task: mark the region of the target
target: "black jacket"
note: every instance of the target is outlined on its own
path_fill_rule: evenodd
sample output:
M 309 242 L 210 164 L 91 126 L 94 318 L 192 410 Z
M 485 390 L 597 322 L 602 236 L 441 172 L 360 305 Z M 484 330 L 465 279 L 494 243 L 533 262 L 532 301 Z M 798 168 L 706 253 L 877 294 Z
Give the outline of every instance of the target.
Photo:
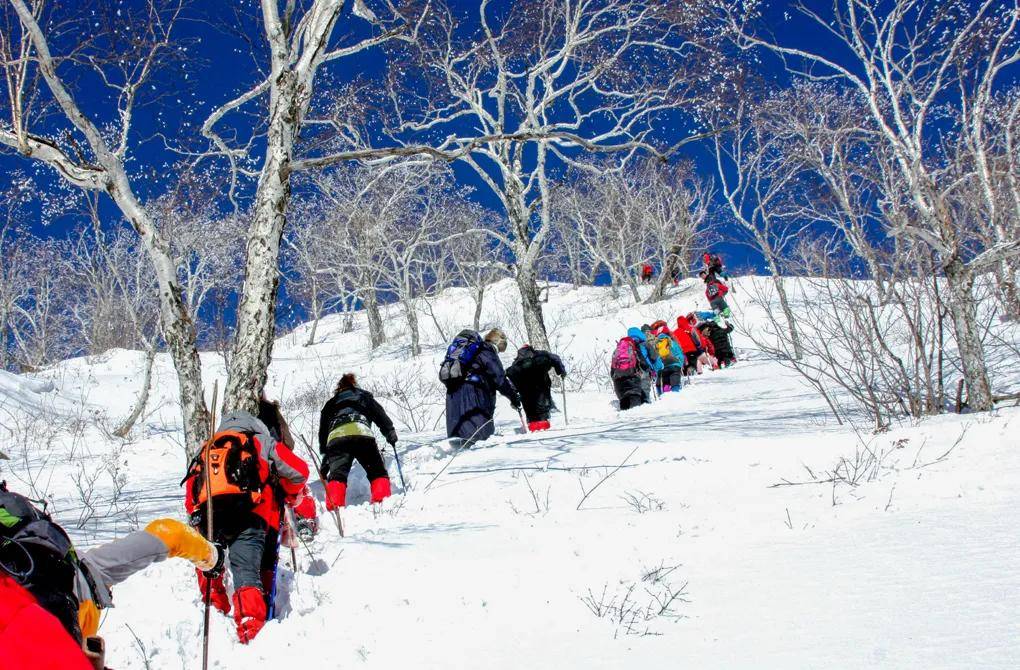
M 397 443 L 397 436 L 392 422 L 382 407 L 370 392 L 360 388 L 354 388 L 342 391 L 333 396 L 325 405 L 321 411 L 319 431 L 319 449 L 324 452 L 328 445 L 330 432 L 344 424 L 355 422 L 366 426 L 377 425 L 389 444 Z
M 733 324 L 728 324 L 725 329 L 721 327 L 714 321 L 706 321 L 698 324 L 697 329 L 710 339 L 713 345 L 717 359 L 722 361 L 734 358 L 734 354 L 731 342 L 728 334 L 734 330 Z
M 562 377 L 567 373 L 560 357 L 547 351 L 534 349 L 527 345 L 518 351 L 517 357 L 508 369 L 506 373 L 520 394 L 523 406 L 529 420 L 536 421 L 547 420 L 550 413 L 555 407 L 552 397 L 549 371 L 553 370 Z

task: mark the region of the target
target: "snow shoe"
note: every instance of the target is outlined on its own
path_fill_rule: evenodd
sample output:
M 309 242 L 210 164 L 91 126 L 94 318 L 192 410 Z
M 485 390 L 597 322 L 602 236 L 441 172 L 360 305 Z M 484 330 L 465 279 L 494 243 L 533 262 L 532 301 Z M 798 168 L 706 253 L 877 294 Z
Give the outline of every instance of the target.
M 296 528 L 298 537 L 302 540 L 306 542 L 313 540 L 318 530 L 318 523 L 317 518 L 307 518 L 299 517 L 296 521 Z

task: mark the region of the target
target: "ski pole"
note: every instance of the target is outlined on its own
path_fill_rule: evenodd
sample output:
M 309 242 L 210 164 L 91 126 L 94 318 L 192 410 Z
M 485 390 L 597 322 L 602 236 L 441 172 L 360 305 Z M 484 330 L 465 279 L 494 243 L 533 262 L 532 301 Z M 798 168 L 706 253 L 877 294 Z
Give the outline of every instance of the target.
M 525 434 L 529 433 L 528 427 L 521 408 L 518 408 L 517 410 L 521 421 L 522 429 Z
M 397 466 L 398 472 L 401 482 L 402 489 L 406 492 L 406 484 L 402 473 L 402 469 L 398 453 L 395 444 L 390 444 L 393 451 L 395 460 Z
M 325 492 L 327 483 L 323 472 L 321 462 L 315 453 L 310 443 L 300 432 L 298 436 L 305 445 L 309 454 L 312 459 L 324 490 Z M 330 514 L 334 520 L 341 538 L 345 536 L 344 527 L 339 511 L 339 509 L 330 510 Z
M 276 540 L 276 553 L 274 562 L 270 592 L 266 595 L 267 617 L 267 621 L 275 619 L 276 609 L 275 605 L 278 582 L 279 552 L 281 546 L 284 524 L 286 519 L 285 514 L 285 505 L 281 504 L 279 527 Z
M 211 489 L 209 450 L 204 448 L 207 444 L 202 446 L 205 451 L 203 467 L 203 476 L 205 480 L 206 498 L 206 521 L 207 541 L 214 542 L 214 525 Z M 203 627 L 203 670 L 208 670 L 209 654 L 209 638 L 211 602 L 212 579 L 206 576 L 205 601 Z M 215 418 L 218 399 L 218 380 L 214 380 L 211 409 L 209 416 L 209 428 L 210 440 L 214 434 L 216 422 Z
M 564 377 L 561 377 L 561 390 L 563 405 L 563 412 L 565 425 L 569 427 L 569 421 L 567 407 L 567 398 L 566 394 L 565 381 Z

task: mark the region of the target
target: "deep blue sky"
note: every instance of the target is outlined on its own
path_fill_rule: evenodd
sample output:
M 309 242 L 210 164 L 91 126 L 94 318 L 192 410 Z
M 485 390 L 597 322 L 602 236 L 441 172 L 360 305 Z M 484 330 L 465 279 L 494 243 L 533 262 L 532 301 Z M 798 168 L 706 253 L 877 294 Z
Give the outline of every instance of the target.
M 194 3 L 186 11 L 175 33 L 188 43 L 188 54 L 197 57 L 186 67 L 187 79 L 178 71 L 166 72 L 154 82 L 160 89 L 177 91 L 154 105 L 136 109 L 132 170 L 136 174 L 135 187 L 142 198 L 151 198 L 165 191 L 171 184 L 165 177 L 171 164 L 180 157 L 169 150 L 157 133 L 169 134 L 171 144 L 197 148 L 205 145 L 197 139 L 197 127 L 212 109 L 252 86 L 260 78 L 255 69 L 248 44 L 235 32 L 240 31 L 248 35 L 261 63 L 266 61 L 266 49 L 258 26 L 257 3 L 251 0 L 236 3 L 249 12 L 250 18 L 238 22 L 231 8 L 236 4 L 224 1 Z M 784 19 L 786 5 L 778 2 L 766 16 L 766 21 L 777 33 L 796 34 L 798 41 L 813 47 L 810 40 L 819 38 L 818 30 L 806 31 Z M 39 187 L 46 192 L 58 192 L 52 174 L 19 158 L 0 156 L 0 170 L 20 168 L 38 176 Z M 328 66 L 329 76 L 343 81 L 344 73 L 371 71 L 380 67 L 379 51 L 354 60 L 342 61 L 339 66 Z M 77 87 L 77 95 L 84 110 L 94 115 L 105 106 L 98 83 L 85 75 Z M 725 242 L 717 246 L 731 266 L 759 265 L 747 247 Z M 679 158 L 694 159 L 706 175 L 713 174 L 714 168 L 703 149 L 695 146 L 688 149 Z M 768 61 L 758 69 L 762 75 L 781 85 L 782 75 L 777 63 Z M 59 236 L 69 228 L 68 220 L 57 218 L 50 221 L 48 233 Z M 491 194 L 482 186 L 476 196 L 486 204 L 498 209 Z M 476 11 L 477 1 L 453 0 L 453 4 L 465 11 Z M 458 168 L 457 174 L 473 185 L 477 185 L 468 169 Z M 119 7 L 141 6 L 143 0 L 125 0 Z M 113 224 L 119 218 L 111 205 L 105 209 Z M 663 129 L 663 139 L 669 141 L 680 132 Z M 61 52 L 59 43 L 53 51 Z

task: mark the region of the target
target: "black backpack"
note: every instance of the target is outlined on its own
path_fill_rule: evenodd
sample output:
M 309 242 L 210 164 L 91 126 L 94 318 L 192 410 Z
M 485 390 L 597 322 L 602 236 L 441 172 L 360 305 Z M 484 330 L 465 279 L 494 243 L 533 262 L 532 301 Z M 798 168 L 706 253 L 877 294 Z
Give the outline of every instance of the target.
M 462 381 L 468 376 L 468 372 L 482 345 L 483 341 L 479 333 L 468 329 L 460 332 L 449 345 L 445 356 L 439 370 L 439 380 L 446 385 Z
M 74 591 L 75 578 L 79 572 L 78 557 L 67 533 L 44 511 L 40 511 L 27 497 L 8 491 L 6 482 L 0 482 L 0 568 L 32 594 L 42 607 L 58 618 L 69 634 L 80 643 L 82 638 L 78 621 L 79 603 Z M 81 573 L 88 579 L 88 569 L 82 569 Z

